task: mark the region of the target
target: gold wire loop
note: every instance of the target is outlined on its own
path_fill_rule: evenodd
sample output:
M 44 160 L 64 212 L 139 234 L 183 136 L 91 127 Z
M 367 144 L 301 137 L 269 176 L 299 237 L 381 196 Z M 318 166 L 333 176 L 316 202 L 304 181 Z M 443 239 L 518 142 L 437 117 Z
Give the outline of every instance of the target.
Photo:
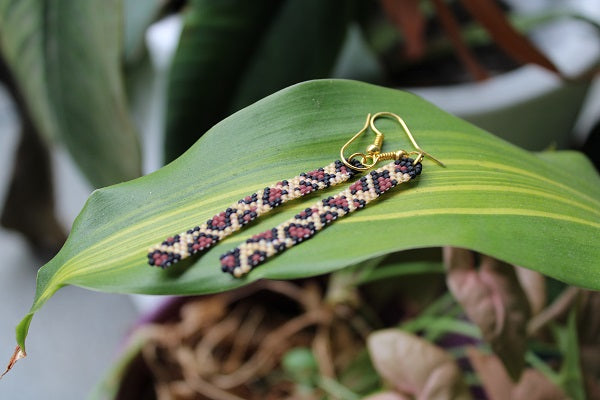
M 419 154 L 413 164 L 415 164 L 421 161 L 425 155 L 441 166 L 446 167 L 442 162 L 423 150 L 417 143 L 410 131 L 408 127 L 402 118 L 396 114 L 389 112 L 378 112 L 372 116 L 369 122 L 370 127 L 375 133 L 383 136 L 383 133 L 380 132 L 375 125 L 376 118 L 385 117 L 390 118 L 398 122 L 401 126 L 416 150 L 419 150 L 416 152 L 411 152 L 407 154 Z
M 430 158 L 441 166 L 445 166 L 443 163 L 426 152 L 419 146 L 402 118 L 396 114 L 389 112 L 379 112 L 373 115 L 368 114 L 365 124 L 362 129 L 343 145 L 340 151 L 340 156 L 343 163 L 350 168 L 359 171 L 366 171 L 374 167 L 379 161 L 388 160 L 397 160 L 402 158 L 403 156 L 416 154 L 417 156 L 414 162 L 416 164 L 421 161 L 426 156 Z M 384 138 L 384 134 L 374 125 L 377 118 L 383 118 L 385 117 L 390 118 L 396 121 L 400 124 L 414 147 L 416 151 L 407 152 L 403 150 L 399 150 L 394 152 L 381 152 Z M 366 132 L 369 127 L 375 134 L 375 138 L 372 144 L 368 146 L 365 153 L 356 152 L 351 154 L 349 158 L 345 157 L 344 153 L 347 147 L 357 139 L 361 135 Z M 360 157 L 361 167 L 351 164 L 351 160 Z
M 353 159 L 360 156 L 362 158 L 361 162 L 364 166 L 365 164 L 363 161 L 367 162 L 368 155 L 363 153 L 353 153 L 347 160 L 344 154 L 346 148 L 368 129 L 371 121 L 371 115 L 369 112 L 366 119 L 365 124 L 362 129 L 358 132 L 349 140 L 344 144 L 340 150 L 340 157 L 342 162 L 348 167 L 355 170 L 362 171 L 367 171 L 375 165 L 377 161 L 372 159 L 372 163 L 369 166 L 359 167 L 352 165 L 351 162 Z M 383 141 L 383 134 L 379 132 L 378 134 L 376 131 L 376 137 L 374 142 L 372 146 L 378 146 L 380 147 Z M 369 153 L 368 149 L 366 153 Z
M 356 158 L 360 157 L 360 162 L 364 167 L 358 167 L 354 165 L 350 164 L 349 166 L 354 169 L 364 171 L 371 169 L 379 160 L 376 156 L 370 154 L 366 154 L 358 152 L 351 154 L 347 161 L 350 162 Z

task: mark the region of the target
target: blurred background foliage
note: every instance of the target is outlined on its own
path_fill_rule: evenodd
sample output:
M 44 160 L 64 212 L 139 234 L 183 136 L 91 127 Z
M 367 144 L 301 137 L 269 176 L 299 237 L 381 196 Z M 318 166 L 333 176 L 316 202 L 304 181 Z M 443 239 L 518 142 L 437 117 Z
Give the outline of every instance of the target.
M 451 111 L 518 145 L 533 150 L 574 148 L 584 151 L 596 166 L 600 165 L 600 125 L 596 119 L 576 136 L 573 129 L 598 66 L 598 54 L 572 68 L 562 63 L 563 58 L 550 46 L 543 49 L 530 38 L 549 33 L 548 27 L 569 20 L 583 21 L 587 29 L 598 30 L 596 19 L 565 7 L 538 8 L 536 12 L 521 12 L 519 2 L 483 0 L 252 0 L 147 0 L 74 1 L 0 0 L 0 78 L 14 100 L 20 117 L 21 135 L 8 192 L 2 208 L 1 225 L 24 234 L 34 251 L 46 260 L 56 253 L 66 238 L 66 231 L 57 220 L 50 158 L 54 147 L 63 145 L 92 187 L 97 188 L 133 179 L 177 158 L 213 125 L 240 109 L 286 86 L 316 78 L 349 78 L 396 88 L 408 88 L 428 98 L 434 89 Z M 534 386 L 551 381 L 559 388 L 547 396 L 581 398 L 598 394 L 598 361 L 593 357 L 578 358 L 576 319 L 568 312 L 576 305 L 587 313 L 597 305 L 596 294 L 572 294 L 560 284 L 549 280 L 546 287 L 507 294 L 495 287 L 489 290 L 524 305 L 525 293 L 544 293 L 542 310 L 531 310 L 540 326 L 526 326 L 535 333 L 550 325 L 551 349 L 540 343 L 526 351 L 528 366 L 545 374 L 531 378 Z M 365 351 L 346 367 L 361 370 L 367 382 L 347 393 L 353 379 L 341 383 L 318 376 L 315 351 L 306 340 L 285 354 L 282 373 L 294 382 L 294 390 L 307 396 L 318 392 L 348 399 L 380 387 L 380 376 L 391 383 L 386 399 L 399 398 L 407 382 L 416 385 L 419 395 L 428 396 L 426 379 L 390 373 L 377 346 L 378 340 L 408 342 L 427 347 L 415 337 L 393 337 L 369 339 L 370 360 Z M 419 290 L 403 288 L 414 297 L 402 304 L 407 316 L 421 315 L 405 330 L 434 340 L 457 329 L 470 340 L 481 341 L 479 334 L 455 322 L 466 315 L 482 329 L 484 338 L 493 345 L 495 338 L 486 337 L 485 323 L 472 314 L 473 299 L 462 299 L 456 289 L 451 290 L 465 311 L 446 297 L 418 299 L 418 293 L 442 293 L 444 285 L 439 262 L 424 274 L 438 274 L 427 285 L 417 278 Z M 491 398 L 518 389 L 509 379 L 493 381 L 498 361 L 472 352 L 467 355 Z M 533 69 L 553 84 L 532 94 L 510 78 Z M 383 283 L 375 289 L 366 283 L 363 295 L 382 310 L 395 300 Z M 580 321 L 580 345 L 597 350 L 597 324 L 583 329 Z M 450 310 L 460 317 L 439 328 L 428 324 L 432 316 L 443 317 Z M 169 46 L 163 31 L 151 28 L 163 24 L 177 40 L 172 57 L 161 46 Z M 436 360 L 425 375 L 438 363 L 453 362 L 442 349 L 429 350 Z M 153 120 L 160 134 L 153 138 L 148 135 L 148 115 L 157 110 L 160 115 Z M 506 84 L 514 98 L 494 94 L 495 88 Z M 579 362 L 585 362 L 591 373 L 582 377 Z M 158 98 L 159 108 L 151 108 L 149 97 Z M 463 255 L 463 262 L 474 268 L 476 262 Z M 501 99 L 484 108 L 488 96 Z M 564 362 L 556 374 L 547 365 L 556 366 Z M 472 97 L 473 103 L 452 107 Z M 447 286 L 457 277 L 449 273 Z M 150 88 L 159 80 L 158 93 Z M 453 269 L 448 257 L 445 267 Z M 514 277 L 505 278 L 517 286 Z M 459 384 L 454 394 L 463 392 Z

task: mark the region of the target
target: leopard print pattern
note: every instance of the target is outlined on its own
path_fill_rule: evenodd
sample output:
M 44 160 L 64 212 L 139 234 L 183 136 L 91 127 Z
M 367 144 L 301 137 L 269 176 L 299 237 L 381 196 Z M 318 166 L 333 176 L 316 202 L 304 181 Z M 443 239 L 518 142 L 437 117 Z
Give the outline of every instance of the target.
M 254 268 L 269 258 L 290 248 L 310 238 L 336 220 L 352 212 L 364 207 L 370 202 L 397 185 L 412 179 L 421 173 L 422 165 L 410 158 L 404 157 L 371 172 L 354 183 L 347 189 L 334 196 L 327 197 L 301 212 L 289 220 L 271 229 L 255 235 L 236 248 L 222 255 L 220 259 L 222 270 L 238 278 L 248 273 Z
M 237 231 L 260 216 L 287 202 L 325 188 L 345 182 L 358 172 L 346 166 L 341 161 L 337 160 L 323 168 L 301 174 L 289 180 L 284 180 L 245 197 L 218 214 L 208 220 L 203 224 L 171 237 L 149 248 L 147 256 L 149 265 L 166 268 L 190 256 L 208 249 L 219 241 Z M 355 161 L 356 167 L 361 165 Z

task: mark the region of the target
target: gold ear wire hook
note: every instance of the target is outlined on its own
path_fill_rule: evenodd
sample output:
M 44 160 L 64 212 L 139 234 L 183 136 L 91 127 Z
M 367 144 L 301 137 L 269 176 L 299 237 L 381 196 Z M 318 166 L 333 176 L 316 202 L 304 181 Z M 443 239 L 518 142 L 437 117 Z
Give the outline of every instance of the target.
M 343 145 L 340 151 L 340 157 L 342 162 L 348 167 L 354 170 L 362 171 L 366 171 L 373 167 L 378 161 L 377 155 L 380 153 L 382 144 L 385 136 L 379 131 L 375 131 L 376 136 L 373 143 L 367 147 L 367 154 L 361 153 L 352 153 L 347 160 L 344 154 L 346 148 L 368 129 L 371 122 L 371 115 L 369 112 L 366 119 L 365 124 L 362 129 Z M 360 156 L 363 167 L 359 167 L 350 163 L 354 158 Z
M 376 154 L 374 157 L 377 161 L 382 160 L 398 159 L 405 154 L 417 153 L 418 156 L 414 163 L 419 163 L 425 155 L 441 166 L 446 167 L 442 162 L 423 150 L 417 143 L 403 119 L 396 114 L 389 112 L 378 112 L 372 116 L 369 122 L 370 127 L 377 135 L 381 135 L 383 138 L 383 134 L 379 131 L 375 125 L 375 120 L 380 117 L 387 117 L 396 120 L 402 127 L 417 152 L 413 152 L 407 153 L 402 150 L 396 152 L 392 152 Z

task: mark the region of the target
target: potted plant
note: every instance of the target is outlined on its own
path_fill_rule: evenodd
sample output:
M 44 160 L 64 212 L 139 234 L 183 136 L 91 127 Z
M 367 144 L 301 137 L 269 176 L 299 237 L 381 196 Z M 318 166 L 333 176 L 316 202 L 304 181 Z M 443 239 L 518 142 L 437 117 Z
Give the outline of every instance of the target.
M 299 81 L 330 71 L 343 40 L 353 9 L 305 2 L 265 3 L 233 9 L 220 3 L 197 1 L 187 6 L 182 34 L 170 74 L 165 155 L 171 163 L 149 175 L 95 191 L 82 210 L 60 252 L 40 270 L 34 304 L 17 328 L 18 347 L 9 366 L 25 354 L 25 338 L 34 315 L 59 288 L 71 284 L 108 292 L 189 295 L 213 294 L 186 302 L 162 327 L 144 328 L 146 336 L 135 344 L 116 376 L 126 383 L 150 370 L 159 396 L 219 398 L 281 397 L 398 398 L 444 393 L 459 398 L 520 393 L 542 383 L 551 395 L 580 398 L 595 391 L 597 376 L 582 374 L 577 345 L 596 345 L 577 335 L 577 313 L 593 308 L 595 296 L 564 285 L 598 289 L 597 248 L 588 239 L 598 234 L 598 175 L 581 155 L 569 152 L 531 153 L 515 147 L 405 92 L 348 80 L 315 80 L 291 86 L 243 107 L 289 81 L 272 60 L 290 53 L 304 61 L 288 64 Z M 400 113 L 423 148 L 444 163 L 444 167 L 423 159 L 423 176 L 302 245 L 272 259 L 240 280 L 219 271 L 219 256 L 267 228 L 279 224 L 307 207 L 299 200 L 210 250 L 162 270 L 147 266 L 147 247 L 210 218 L 229 204 L 265 186 L 332 161 L 368 114 L 381 111 Z M 75 114 L 56 118 L 55 104 L 25 96 L 37 124 L 60 132 L 76 142 L 78 127 L 100 123 L 94 117 L 70 120 Z M 98 100 L 124 111 L 124 102 L 111 103 L 107 88 L 125 96 L 113 40 L 110 55 L 104 69 L 93 70 Z M 25 81 L 16 40 L 3 34 L 3 51 L 22 92 L 32 94 L 38 81 Z M 393 121 L 381 121 L 380 129 L 385 133 L 384 150 L 414 150 Z M 122 168 L 140 161 L 115 159 L 119 166 L 101 175 L 101 156 L 86 171 L 95 179 L 127 180 Z M 113 396 L 128 389 L 109 380 L 96 395 Z M 224 40 L 254 43 L 240 52 L 221 45 Z M 58 97 L 60 105 L 76 111 L 82 104 Z M 419 370 L 411 375 L 398 360 L 407 360 Z M 103 9 L 102 22 L 116 24 L 111 13 Z M 305 41 L 293 42 L 297 29 L 305 29 Z M 520 265 L 550 277 L 526 273 L 511 265 Z M 111 140 L 98 133 L 94 138 L 104 145 Z M 85 9 L 88 16 L 97 11 L 91 1 Z M 129 116 L 111 122 L 128 126 Z M 584 359 L 593 373 L 595 360 Z M 117 85 L 101 85 L 104 76 Z M 310 37 L 323 47 L 312 48 Z M 309 14 L 314 24 L 302 24 Z M 223 119 L 229 110 L 242 109 Z

